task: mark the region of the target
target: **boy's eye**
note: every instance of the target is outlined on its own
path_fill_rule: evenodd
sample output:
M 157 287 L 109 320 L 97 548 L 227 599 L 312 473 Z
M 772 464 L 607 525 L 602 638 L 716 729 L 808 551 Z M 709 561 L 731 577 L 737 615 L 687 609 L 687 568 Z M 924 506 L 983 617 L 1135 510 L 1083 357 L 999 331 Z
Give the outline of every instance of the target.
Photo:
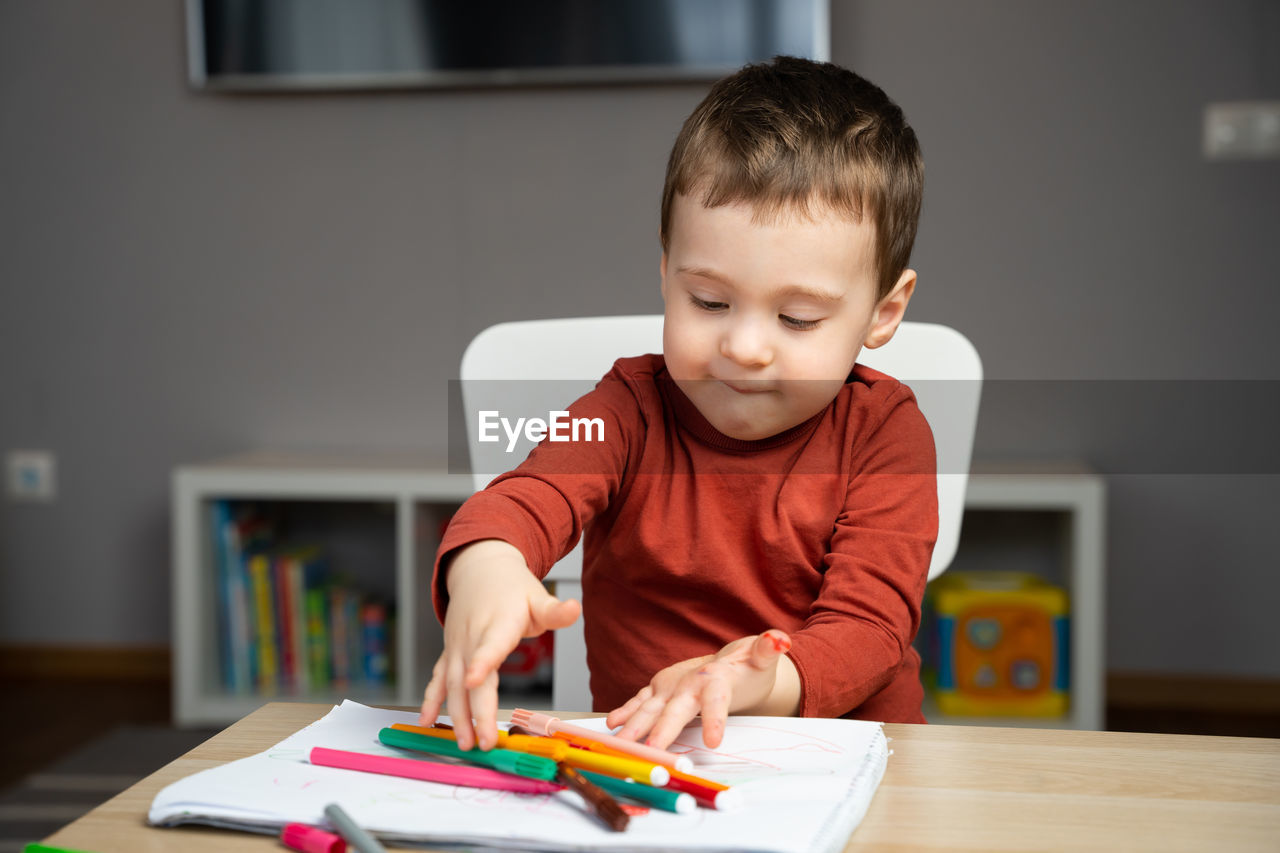
M 709 311 L 719 311 L 728 308 L 726 303 L 705 300 L 701 299 L 695 295 L 689 294 L 692 304 L 701 309 Z
M 817 320 L 805 320 L 792 317 L 780 313 L 779 319 L 787 326 L 793 329 L 800 330 L 807 330 L 816 328 L 821 322 Z

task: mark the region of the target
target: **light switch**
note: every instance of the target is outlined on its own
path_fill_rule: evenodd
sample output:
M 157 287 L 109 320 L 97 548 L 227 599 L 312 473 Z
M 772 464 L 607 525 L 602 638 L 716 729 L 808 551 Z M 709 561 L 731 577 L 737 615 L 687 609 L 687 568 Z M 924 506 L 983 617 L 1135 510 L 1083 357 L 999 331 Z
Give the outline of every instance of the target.
M 7 489 L 9 497 L 16 501 L 51 502 L 56 496 L 56 457 L 51 451 L 17 450 L 6 453 Z
M 1203 144 L 1206 159 L 1263 159 L 1280 157 L 1280 101 L 1213 102 L 1205 107 Z

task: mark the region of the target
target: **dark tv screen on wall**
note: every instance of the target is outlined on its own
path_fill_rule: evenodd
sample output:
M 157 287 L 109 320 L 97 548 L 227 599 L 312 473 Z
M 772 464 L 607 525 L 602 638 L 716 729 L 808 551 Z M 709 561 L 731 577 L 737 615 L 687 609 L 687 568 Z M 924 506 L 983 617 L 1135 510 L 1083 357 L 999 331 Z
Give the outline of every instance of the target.
M 306 89 L 310 90 L 670 82 L 714 79 L 743 65 L 782 54 L 829 59 L 828 0 L 187 0 L 188 74 L 196 89 L 229 91 Z

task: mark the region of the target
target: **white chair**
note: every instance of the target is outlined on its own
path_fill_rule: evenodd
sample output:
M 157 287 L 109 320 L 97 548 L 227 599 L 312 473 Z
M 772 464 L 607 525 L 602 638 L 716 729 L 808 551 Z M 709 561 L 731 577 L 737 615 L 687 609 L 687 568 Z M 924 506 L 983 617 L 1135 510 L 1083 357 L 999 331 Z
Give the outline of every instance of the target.
M 492 410 L 524 414 L 560 410 L 593 387 L 619 357 L 662 352 L 662 315 L 646 315 L 538 320 L 497 324 L 479 333 L 464 352 L 461 365 L 462 397 L 468 425 L 468 439 L 475 489 L 482 489 L 497 475 L 516 466 L 532 445 L 507 453 L 505 441 L 480 443 L 475 425 L 477 412 Z M 941 574 L 952 561 L 958 544 L 982 379 L 981 362 L 972 344 L 956 330 L 938 324 L 903 322 L 892 340 L 881 348 L 861 352 L 859 362 L 909 383 L 934 434 L 938 463 L 939 532 L 929 571 L 930 580 Z M 581 619 L 573 626 L 556 632 L 552 707 L 565 710 L 591 710 Z M 581 543 L 546 576 L 556 583 L 556 597 L 581 599 Z M 504 382 L 492 380 L 557 380 Z

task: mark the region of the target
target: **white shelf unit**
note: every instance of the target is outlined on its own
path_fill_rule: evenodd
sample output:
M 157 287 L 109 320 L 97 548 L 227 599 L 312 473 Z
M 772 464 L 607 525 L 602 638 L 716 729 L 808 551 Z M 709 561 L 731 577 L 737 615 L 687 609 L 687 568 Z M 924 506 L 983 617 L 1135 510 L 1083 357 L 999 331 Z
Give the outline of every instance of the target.
M 311 456 L 295 454 L 253 453 L 180 468 L 173 474 L 173 693 L 175 722 L 182 726 L 222 725 L 240 718 L 267 701 L 333 701 L 348 698 L 375 704 L 417 705 L 442 644 L 442 634 L 431 609 L 429 585 L 439 522 L 472 492 L 471 476 L 444 473 L 416 458 Z M 393 689 L 377 692 L 315 692 L 300 696 L 287 693 L 238 695 L 221 687 L 211 524 L 211 502 L 221 500 L 365 502 L 393 507 L 397 677 Z M 968 718 L 940 715 L 926 702 L 926 717 L 937 723 L 1100 729 L 1103 723 L 1104 487 L 1100 477 L 1068 468 L 1060 473 L 1019 473 L 1015 470 L 980 469 L 969 477 L 966 510 L 1061 513 L 1064 519 L 1064 542 L 1051 543 L 1066 561 L 1071 607 L 1071 711 L 1066 718 Z M 528 707 L 550 707 L 550 695 L 512 694 L 502 699 Z
M 431 611 L 429 586 L 439 521 L 471 493 L 471 477 L 438 472 L 414 459 L 381 457 L 344 459 L 263 453 L 247 454 L 175 470 L 172 489 L 173 556 L 173 701 L 175 722 L 181 726 L 220 725 L 240 718 L 267 701 L 332 701 L 347 697 L 374 704 L 418 705 L 430 669 L 442 647 L 442 634 Z M 396 666 L 394 686 L 384 690 L 352 688 L 339 694 L 331 690 L 298 695 L 282 691 L 274 694 L 235 694 L 221 686 L 216 611 L 217 591 L 211 528 L 212 502 L 223 499 L 280 502 L 353 502 L 389 508 L 393 514 L 393 584 L 397 615 L 394 639 Z
M 1062 565 L 1060 580 L 1067 589 L 1070 603 L 1070 693 L 1068 714 L 1063 717 L 960 717 L 941 714 L 927 695 L 924 715 L 933 723 L 1102 730 L 1105 718 L 1105 483 L 1101 477 L 1080 467 L 1053 464 L 1000 466 L 975 464 L 969 479 L 965 503 L 966 511 L 1005 513 L 1018 516 L 1029 513 L 1056 515 L 1055 540 L 1045 543 Z M 965 552 L 964 532 L 954 567 Z

